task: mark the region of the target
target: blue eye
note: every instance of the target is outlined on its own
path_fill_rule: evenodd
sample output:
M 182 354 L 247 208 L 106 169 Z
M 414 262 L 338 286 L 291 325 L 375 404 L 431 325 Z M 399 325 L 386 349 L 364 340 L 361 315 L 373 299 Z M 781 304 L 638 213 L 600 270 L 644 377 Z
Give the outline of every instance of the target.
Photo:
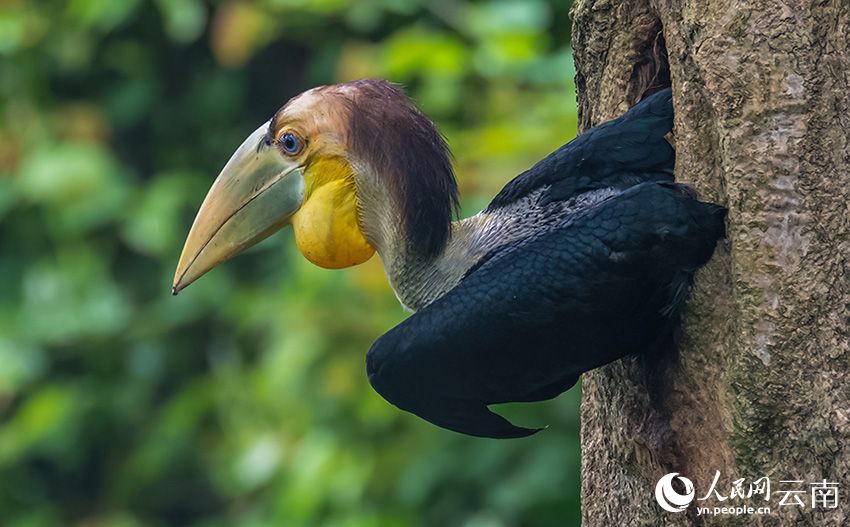
M 301 142 L 298 137 L 291 133 L 287 132 L 282 135 L 279 139 L 279 143 L 286 154 L 291 155 L 297 154 L 301 149 Z

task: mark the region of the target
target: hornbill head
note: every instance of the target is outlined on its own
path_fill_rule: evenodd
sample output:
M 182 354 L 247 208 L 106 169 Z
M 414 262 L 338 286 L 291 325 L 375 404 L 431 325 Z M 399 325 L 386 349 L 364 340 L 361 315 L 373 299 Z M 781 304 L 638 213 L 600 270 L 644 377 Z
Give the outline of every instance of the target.
M 315 88 L 291 99 L 268 122 L 261 125 L 238 148 L 211 187 L 190 230 L 176 270 L 172 290 L 174 295 L 212 268 L 289 224 L 293 227 L 298 248 L 308 260 L 324 268 L 343 268 L 365 262 L 377 251 L 390 251 L 401 243 L 415 248 L 425 257 L 438 253 L 448 240 L 457 190 L 446 144 L 434 126 L 397 87 L 383 80 L 362 80 L 338 85 Z

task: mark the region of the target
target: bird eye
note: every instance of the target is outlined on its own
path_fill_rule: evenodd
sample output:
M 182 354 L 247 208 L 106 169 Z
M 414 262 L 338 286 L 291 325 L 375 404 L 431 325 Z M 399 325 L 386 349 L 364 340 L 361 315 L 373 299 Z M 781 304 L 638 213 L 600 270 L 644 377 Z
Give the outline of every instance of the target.
M 279 143 L 286 154 L 294 155 L 300 152 L 301 148 L 301 141 L 297 136 L 289 132 L 285 132 L 279 139 Z

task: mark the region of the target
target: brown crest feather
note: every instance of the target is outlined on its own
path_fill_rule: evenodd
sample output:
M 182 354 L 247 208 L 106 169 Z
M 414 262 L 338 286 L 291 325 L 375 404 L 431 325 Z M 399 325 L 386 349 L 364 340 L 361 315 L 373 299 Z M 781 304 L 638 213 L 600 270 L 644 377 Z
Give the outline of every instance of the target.
M 353 153 L 368 163 L 383 180 L 401 212 L 403 227 L 411 246 L 422 252 L 424 257 L 434 256 L 442 250 L 450 236 L 452 220 L 458 208 L 458 190 L 451 162 L 451 154 L 444 138 L 430 119 L 423 114 L 398 86 L 382 79 L 368 79 L 351 82 L 341 86 L 351 88 L 344 91 L 350 112 L 349 143 Z

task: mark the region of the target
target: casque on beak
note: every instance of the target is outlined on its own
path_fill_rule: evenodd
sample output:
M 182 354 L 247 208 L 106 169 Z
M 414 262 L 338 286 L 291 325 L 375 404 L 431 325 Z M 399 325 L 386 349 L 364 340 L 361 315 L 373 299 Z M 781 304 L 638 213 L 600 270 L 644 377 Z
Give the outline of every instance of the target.
M 294 213 L 301 207 L 304 197 L 304 180 L 301 165 L 282 156 L 267 134 L 269 124 L 265 123 L 250 135 L 240 146 L 227 163 L 213 184 L 202 204 L 189 233 L 176 269 L 172 290 L 174 295 L 217 265 L 269 236 L 287 224 Z

